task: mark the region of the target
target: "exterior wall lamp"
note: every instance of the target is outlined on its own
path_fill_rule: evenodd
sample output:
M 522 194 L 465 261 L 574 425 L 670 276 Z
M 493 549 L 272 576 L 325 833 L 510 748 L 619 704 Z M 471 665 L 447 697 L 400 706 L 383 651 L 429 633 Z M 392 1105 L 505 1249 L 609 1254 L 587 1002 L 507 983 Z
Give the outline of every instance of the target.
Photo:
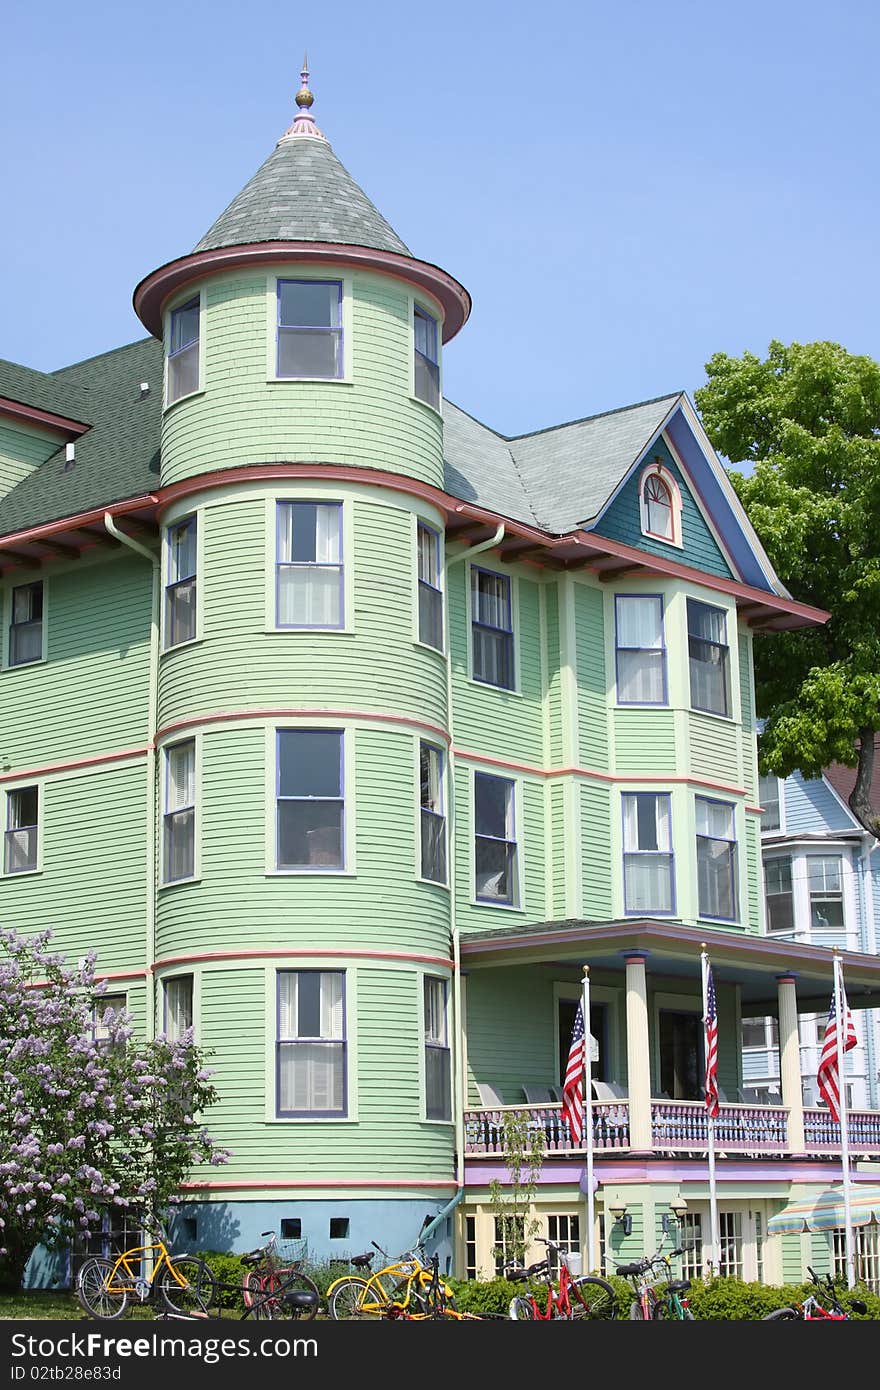
M 662 1219 L 662 1229 L 664 1234 L 669 1233 L 670 1225 L 672 1220 L 679 1224 L 687 1210 L 687 1201 L 681 1196 L 673 1197 L 669 1204 L 669 1213 L 664 1213 Z
M 627 1237 L 631 1234 L 632 1226 L 632 1217 L 627 1212 L 626 1203 L 617 1198 L 614 1203 L 609 1204 L 608 1209 L 609 1213 L 614 1219 L 615 1225 L 621 1227 L 623 1236 Z

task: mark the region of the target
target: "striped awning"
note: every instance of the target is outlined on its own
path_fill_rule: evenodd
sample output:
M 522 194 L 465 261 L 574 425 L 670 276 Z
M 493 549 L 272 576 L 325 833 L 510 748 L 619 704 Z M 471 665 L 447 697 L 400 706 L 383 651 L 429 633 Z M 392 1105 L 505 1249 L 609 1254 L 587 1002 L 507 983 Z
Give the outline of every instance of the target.
M 815 1196 L 800 1199 L 789 1204 L 769 1219 L 767 1226 L 768 1234 L 798 1233 L 804 1231 L 820 1231 L 844 1227 L 845 1222 L 843 1187 L 838 1185 Z M 863 1226 L 874 1222 L 880 1224 L 880 1188 L 855 1184 L 851 1186 L 850 1204 L 851 1222 L 853 1226 Z

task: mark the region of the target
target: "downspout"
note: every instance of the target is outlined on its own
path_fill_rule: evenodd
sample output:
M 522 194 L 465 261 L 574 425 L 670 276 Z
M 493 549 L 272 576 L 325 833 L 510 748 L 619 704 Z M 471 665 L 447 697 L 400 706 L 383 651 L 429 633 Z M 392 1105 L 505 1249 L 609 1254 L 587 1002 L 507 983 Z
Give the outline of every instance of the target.
M 452 1198 L 421 1232 L 421 1239 L 426 1240 L 464 1197 L 464 1117 L 465 1091 L 463 1033 L 461 1002 L 461 971 L 460 940 L 456 920 L 456 892 L 455 869 L 456 860 L 455 817 L 455 780 L 452 754 L 454 746 L 452 660 L 448 589 L 448 573 L 451 565 L 498 545 L 505 533 L 505 524 L 500 523 L 492 537 L 472 546 L 445 560 L 444 569 L 446 664 L 447 724 L 449 746 L 447 777 L 449 812 L 448 822 L 449 854 L 450 925 L 453 949 L 454 972 L 453 979 L 454 1009 L 456 1023 L 455 1090 L 456 1119 L 455 1123 L 456 1163 L 456 1192 Z
M 158 555 L 119 529 L 109 512 L 105 512 L 103 520 L 106 529 L 111 536 L 136 553 L 148 559 L 153 567 L 152 587 L 148 700 L 147 758 L 146 767 L 146 824 L 147 828 L 145 905 L 146 927 L 146 1036 L 149 1041 L 154 1037 L 156 1018 L 155 977 L 152 968 L 155 956 L 156 787 L 156 762 L 155 735 L 157 723 L 158 695 L 157 679 L 159 648 L 159 591 L 160 563 Z
M 863 880 L 862 905 L 864 914 L 863 945 L 867 953 L 876 955 L 878 950 L 871 856 L 877 845 L 876 836 L 865 830 L 862 836 L 860 863 Z M 877 1067 L 876 1043 L 877 1039 L 876 1027 L 866 1025 L 865 1029 L 868 1093 L 868 1104 L 876 1108 L 880 1087 L 880 1072 Z

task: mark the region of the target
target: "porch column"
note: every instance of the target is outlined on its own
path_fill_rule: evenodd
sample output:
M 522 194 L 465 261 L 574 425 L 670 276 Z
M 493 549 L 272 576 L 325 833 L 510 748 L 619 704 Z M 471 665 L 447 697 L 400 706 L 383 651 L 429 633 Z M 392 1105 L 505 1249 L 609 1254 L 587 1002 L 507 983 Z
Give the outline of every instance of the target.
M 625 954 L 626 965 L 627 1080 L 628 1084 L 630 1140 L 631 1151 L 651 1152 L 652 1138 L 650 1092 L 650 1054 L 645 960 L 646 953 L 634 952 Z
M 790 1152 L 802 1155 L 805 1151 L 804 1117 L 797 1010 L 796 977 L 790 974 L 777 976 L 781 1086 L 783 1103 L 788 1109 L 788 1147 Z

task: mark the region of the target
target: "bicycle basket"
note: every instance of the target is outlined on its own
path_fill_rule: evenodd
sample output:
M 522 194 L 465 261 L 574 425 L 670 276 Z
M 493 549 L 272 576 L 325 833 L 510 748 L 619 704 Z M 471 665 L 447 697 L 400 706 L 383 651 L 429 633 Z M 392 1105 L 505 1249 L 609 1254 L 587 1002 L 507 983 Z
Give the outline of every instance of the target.
M 277 1240 L 274 1252 L 274 1257 L 277 1262 L 285 1265 L 304 1262 L 307 1255 L 307 1239 L 281 1238 Z

